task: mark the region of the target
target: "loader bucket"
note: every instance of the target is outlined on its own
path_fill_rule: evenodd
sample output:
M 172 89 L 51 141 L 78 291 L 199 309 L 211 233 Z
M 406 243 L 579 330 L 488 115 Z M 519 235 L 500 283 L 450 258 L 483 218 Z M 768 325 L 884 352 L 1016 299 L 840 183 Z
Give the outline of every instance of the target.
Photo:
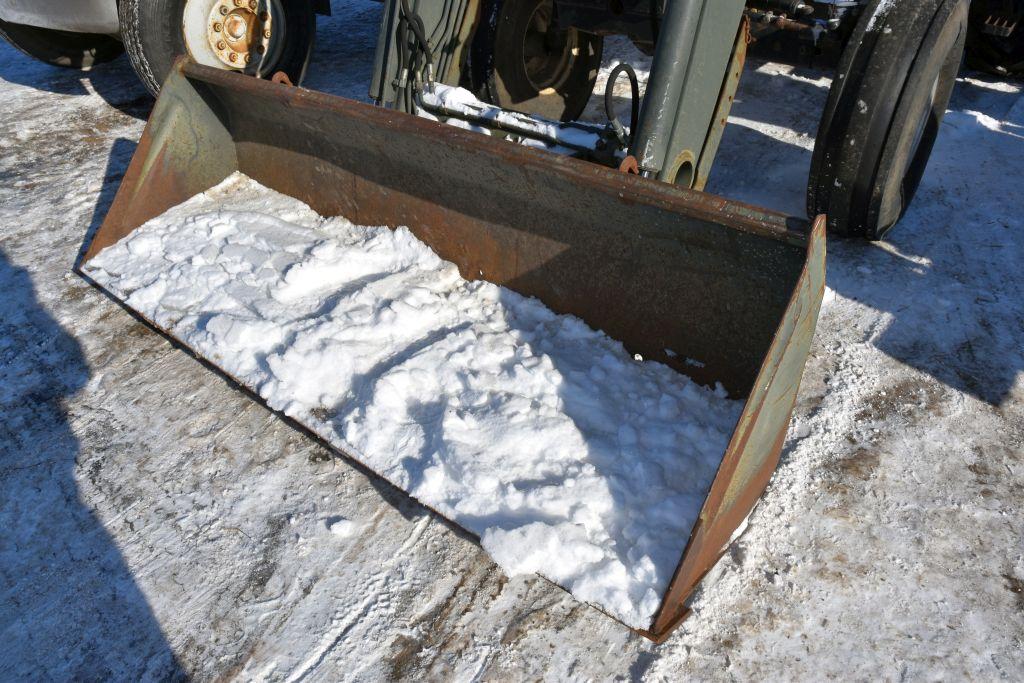
M 661 362 L 705 385 L 720 381 L 731 395 L 746 402 L 694 528 L 657 614 L 643 635 L 660 641 L 685 617 L 687 598 L 722 553 L 762 493 L 776 467 L 816 323 L 824 286 L 825 252 L 823 221 L 805 222 L 699 192 L 691 191 L 357 102 L 183 62 L 170 75 L 106 219 L 88 246 L 78 271 L 87 277 L 89 259 L 154 217 L 240 171 L 268 187 L 306 202 L 323 216 L 342 215 L 359 225 L 406 226 L 443 258 L 456 264 L 466 279 L 485 279 L 540 300 L 557 313 L 572 314 L 623 343 L 628 351 Z

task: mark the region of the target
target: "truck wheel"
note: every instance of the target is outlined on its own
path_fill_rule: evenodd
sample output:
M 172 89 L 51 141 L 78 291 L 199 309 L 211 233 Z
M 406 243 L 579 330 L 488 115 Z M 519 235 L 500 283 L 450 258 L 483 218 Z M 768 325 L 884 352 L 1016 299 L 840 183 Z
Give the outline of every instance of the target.
M 178 57 L 187 54 L 200 64 L 237 71 L 260 77 L 267 77 L 278 71 L 286 72 L 293 83 L 300 83 L 305 74 L 315 37 L 315 15 L 312 3 L 301 0 L 138 0 L 120 0 L 119 9 L 122 37 L 133 66 L 146 87 L 155 95 Z
M 920 183 L 954 87 L 967 33 L 968 0 L 920 0 L 894 3 L 889 0 L 872 0 L 862 15 L 841 59 L 820 124 L 812 160 L 808 193 L 808 209 L 811 216 L 828 213 L 828 226 L 835 234 L 879 239 L 903 216 Z
M 568 121 L 577 119 L 582 113 L 593 91 L 601 63 L 603 43 L 602 37 L 571 28 L 563 30 L 556 25 L 554 0 L 505 0 L 486 13 L 491 19 L 478 33 L 474 51 L 474 60 L 485 65 L 479 94 L 490 103 L 525 113 L 538 114 L 551 119 Z
M 124 49 L 120 41 L 113 37 L 100 34 L 75 33 L 41 28 L 0 21 L 0 37 L 4 38 L 16 48 L 27 55 L 52 65 L 77 69 L 88 69 L 95 65 L 113 60 L 122 54 Z
M 1024 77 L 1024 0 L 974 0 L 971 5 L 970 22 L 966 47 L 967 62 L 970 67 L 1000 76 Z

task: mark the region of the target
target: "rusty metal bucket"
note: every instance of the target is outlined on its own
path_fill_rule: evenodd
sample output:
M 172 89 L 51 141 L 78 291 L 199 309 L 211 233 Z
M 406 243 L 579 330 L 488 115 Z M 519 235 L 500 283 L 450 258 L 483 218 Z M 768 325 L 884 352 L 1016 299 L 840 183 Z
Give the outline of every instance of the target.
M 456 263 L 466 279 L 484 279 L 540 299 L 552 310 L 577 316 L 622 342 L 630 352 L 662 362 L 704 384 L 720 381 L 733 397 L 746 398 L 745 406 L 672 581 L 645 636 L 660 641 L 685 617 L 687 598 L 721 554 L 762 493 L 776 467 L 816 323 L 824 286 L 825 240 L 822 218 L 813 224 L 698 192 L 690 191 L 349 100 L 207 68 L 184 61 L 170 75 L 107 217 L 85 252 L 82 264 L 153 217 L 241 171 L 268 187 L 306 202 L 324 216 L 343 215 L 357 224 L 407 226 L 443 258 Z M 681 361 L 688 356 L 704 362 L 699 368 Z

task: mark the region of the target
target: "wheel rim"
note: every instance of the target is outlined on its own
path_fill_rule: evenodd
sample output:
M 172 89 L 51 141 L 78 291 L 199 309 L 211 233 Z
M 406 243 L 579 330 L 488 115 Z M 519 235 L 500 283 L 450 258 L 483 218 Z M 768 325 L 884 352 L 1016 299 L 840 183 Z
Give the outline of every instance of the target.
M 575 30 L 558 30 L 554 23 L 552 0 L 547 0 L 536 7 L 529 20 L 523 38 L 523 58 L 526 77 L 532 87 L 539 93 L 549 90 L 557 90 L 567 79 L 571 70 L 572 58 L 578 41 Z
M 273 70 L 283 52 L 286 21 L 282 0 L 187 0 L 183 15 L 183 34 L 187 52 L 198 63 L 217 68 L 241 71 L 254 75 L 264 76 Z

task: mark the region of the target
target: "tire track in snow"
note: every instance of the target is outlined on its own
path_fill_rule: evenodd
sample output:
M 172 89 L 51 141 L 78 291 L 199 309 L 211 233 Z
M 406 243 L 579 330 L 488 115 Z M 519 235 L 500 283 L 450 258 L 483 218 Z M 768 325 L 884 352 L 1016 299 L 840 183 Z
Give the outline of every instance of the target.
M 354 612 L 334 624 L 321 640 L 321 645 L 296 669 L 289 673 L 286 679 L 289 683 L 296 683 L 303 680 L 320 666 L 338 644 L 353 627 L 364 619 L 373 609 L 391 581 L 390 569 L 418 543 L 431 521 L 431 517 L 428 513 L 417 522 L 408 538 L 403 544 L 382 566 L 380 570 L 372 578 L 368 584 L 370 591 Z M 389 624 L 393 611 L 388 600 L 388 608 L 383 618 L 375 620 Z

